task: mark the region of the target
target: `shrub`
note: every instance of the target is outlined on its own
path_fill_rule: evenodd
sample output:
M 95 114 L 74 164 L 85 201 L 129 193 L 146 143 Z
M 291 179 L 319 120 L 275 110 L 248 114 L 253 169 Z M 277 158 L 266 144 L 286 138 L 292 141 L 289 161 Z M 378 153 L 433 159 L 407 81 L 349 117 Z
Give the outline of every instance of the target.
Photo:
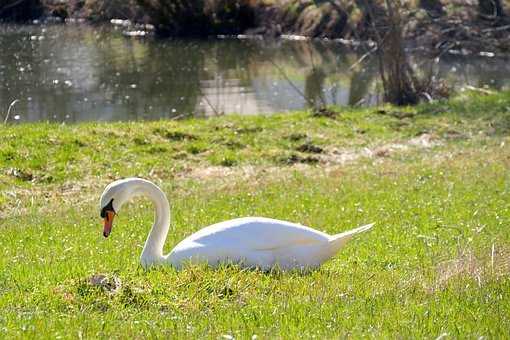
M 249 0 L 174 0 L 170 1 L 160 0 L 137 0 L 137 3 L 148 17 L 150 22 L 155 25 L 158 34 L 166 36 L 204 36 L 218 34 L 237 34 L 242 32 L 246 29 L 254 26 L 255 19 L 254 10 L 254 2 Z

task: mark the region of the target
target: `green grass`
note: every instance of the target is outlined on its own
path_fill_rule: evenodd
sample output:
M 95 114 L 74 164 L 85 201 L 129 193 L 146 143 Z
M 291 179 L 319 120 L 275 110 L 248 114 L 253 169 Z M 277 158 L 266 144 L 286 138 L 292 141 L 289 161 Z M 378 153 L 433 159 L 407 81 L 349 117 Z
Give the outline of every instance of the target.
M 450 337 L 504 338 L 510 328 L 510 146 L 510 93 L 483 97 L 468 96 L 447 102 L 404 109 L 341 110 L 337 119 L 311 117 L 307 112 L 267 117 L 224 117 L 216 119 L 173 122 L 60 125 L 40 124 L 0 127 L 0 250 L 0 337 L 213 337 L 232 336 L 237 338 L 360 337 L 435 337 L 446 333 Z M 194 266 L 179 273 L 170 268 L 143 272 L 137 261 L 152 218 L 152 207 L 142 198 L 122 209 L 110 238 L 104 241 L 97 203 L 103 186 L 114 178 L 139 175 L 160 183 L 172 202 L 172 229 L 166 244 L 167 251 L 181 239 L 204 226 L 233 217 L 259 215 L 299 222 L 332 233 L 375 221 L 377 227 L 353 241 L 332 260 L 311 274 L 247 271 L 229 266 L 216 271 Z M 122 286 L 114 292 L 89 284 L 89 278 L 98 272 L 122 280 Z M 337 152 L 359 153 L 365 148 L 386 151 L 344 162 L 332 162 Z M 413 147 L 409 141 L 425 133 L 431 136 L 435 147 Z M 320 155 L 295 150 L 307 141 L 325 149 Z M 306 157 L 317 157 L 317 162 L 307 162 Z M 297 163 L 288 165 L 291 155 Z

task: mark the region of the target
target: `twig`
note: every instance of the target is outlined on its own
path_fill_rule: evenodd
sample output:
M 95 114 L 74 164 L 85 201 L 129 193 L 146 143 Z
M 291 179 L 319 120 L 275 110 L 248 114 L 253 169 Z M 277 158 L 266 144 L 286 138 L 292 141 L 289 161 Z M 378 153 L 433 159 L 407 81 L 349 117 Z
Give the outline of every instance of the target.
M 428 101 L 430 103 L 434 102 L 434 100 L 432 96 L 428 93 L 426 92 L 422 92 L 423 95 Z
M 498 7 L 496 4 L 495 0 L 491 0 L 491 1 L 493 8 L 493 12 L 491 15 L 481 14 L 480 16 L 485 19 L 490 20 L 494 20 L 498 18 Z
M 220 114 L 212 104 L 209 100 L 208 98 L 202 90 L 200 86 L 199 87 L 199 91 L 202 96 L 206 102 L 207 104 L 213 111 L 216 116 L 220 116 Z
M 436 338 L 435 340 L 441 340 L 447 337 L 448 335 L 449 334 L 445 332 L 441 334 L 437 337 Z
M 367 283 L 369 281 L 374 277 L 375 277 L 376 274 L 374 273 L 372 274 L 367 278 L 363 281 L 363 284 Z
M 349 71 L 350 71 L 360 64 L 370 55 L 374 52 L 377 51 L 377 46 L 370 50 L 366 53 L 353 64 L 349 67 Z
M 287 81 L 291 86 L 308 104 L 308 105 L 313 106 L 313 102 L 311 102 L 301 90 L 292 82 L 281 68 L 272 60 L 269 61 L 273 64 L 273 65 L 281 74 Z
M 6 6 L 1 9 L 0 8 L 0 13 L 1 13 L 20 4 L 24 2 L 26 0 L 19 0 L 17 1 L 16 1 L 10 4 L 4 5 Z
M 464 88 L 468 90 L 475 91 L 483 94 L 488 95 L 494 94 L 494 91 L 487 90 L 482 88 L 475 87 L 470 85 L 465 85 Z
M 510 25 L 505 25 L 503 26 L 498 27 L 494 28 L 490 28 L 484 29 L 483 28 L 482 33 L 496 32 L 499 31 L 503 31 L 509 29 L 510 29 Z
M 187 115 L 183 114 L 179 114 L 179 115 L 172 117 L 170 117 L 170 120 L 179 120 L 185 117 Z
M 9 106 L 7 113 L 4 120 L 4 124 L 6 124 L 10 116 L 11 109 L 12 109 L 17 102 L 19 102 L 19 99 L 15 99 Z
M 491 268 L 494 273 L 494 261 L 495 249 L 495 245 L 493 242 L 491 252 Z
M 205 93 L 202 90 L 201 86 L 198 86 L 198 90 L 200 94 L 204 99 L 209 107 L 211 108 L 215 115 L 216 116 L 220 116 L 220 114 L 212 104 L 209 100 Z

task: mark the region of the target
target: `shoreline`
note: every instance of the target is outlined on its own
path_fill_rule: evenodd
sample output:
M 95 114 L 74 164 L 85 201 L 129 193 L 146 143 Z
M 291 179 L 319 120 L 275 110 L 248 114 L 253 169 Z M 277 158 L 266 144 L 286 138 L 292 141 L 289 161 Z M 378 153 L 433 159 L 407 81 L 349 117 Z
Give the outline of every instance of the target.
M 166 7 L 152 7 L 142 8 L 137 6 L 130 8 L 127 2 L 124 9 L 105 10 L 99 2 L 92 6 L 81 8 L 62 3 L 55 7 L 47 7 L 34 18 L 23 21 L 41 23 L 45 22 L 56 23 L 61 22 L 97 24 L 110 23 L 118 27 L 125 27 L 125 36 L 140 37 L 154 34 L 162 38 L 210 37 L 235 37 L 243 39 L 278 38 L 293 40 L 306 40 L 311 39 L 334 40 L 353 47 L 363 46 L 367 49 L 374 45 L 370 24 L 367 18 L 359 13 L 360 9 L 346 1 L 343 7 L 332 3 L 315 4 L 310 1 L 282 1 L 273 3 L 242 1 L 239 8 L 231 9 L 213 6 L 201 14 L 185 9 L 191 17 L 175 18 L 175 24 L 169 13 L 165 14 Z M 432 53 L 449 53 L 468 56 L 475 55 L 490 57 L 495 55 L 506 56 L 510 55 L 510 20 L 507 16 L 497 20 L 488 20 L 477 17 L 473 6 L 467 5 L 456 11 L 447 10 L 440 16 L 419 8 L 407 8 L 402 10 L 406 23 L 403 30 L 405 40 L 409 46 L 415 45 Z M 193 23 L 193 16 L 197 16 L 199 23 Z M 213 23 L 209 21 L 218 16 Z

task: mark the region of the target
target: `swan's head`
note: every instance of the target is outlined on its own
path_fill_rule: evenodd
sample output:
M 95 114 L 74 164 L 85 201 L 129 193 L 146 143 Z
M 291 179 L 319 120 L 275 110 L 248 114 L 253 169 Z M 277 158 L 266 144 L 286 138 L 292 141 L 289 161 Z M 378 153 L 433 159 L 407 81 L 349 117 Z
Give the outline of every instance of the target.
M 133 194 L 135 187 L 134 182 L 138 179 L 131 178 L 129 179 L 124 179 L 115 181 L 109 184 L 105 189 L 100 198 L 100 215 L 104 222 L 104 228 L 103 233 L 104 237 L 108 237 L 113 227 L 113 220 L 115 216 L 120 210 L 121 207 Z

